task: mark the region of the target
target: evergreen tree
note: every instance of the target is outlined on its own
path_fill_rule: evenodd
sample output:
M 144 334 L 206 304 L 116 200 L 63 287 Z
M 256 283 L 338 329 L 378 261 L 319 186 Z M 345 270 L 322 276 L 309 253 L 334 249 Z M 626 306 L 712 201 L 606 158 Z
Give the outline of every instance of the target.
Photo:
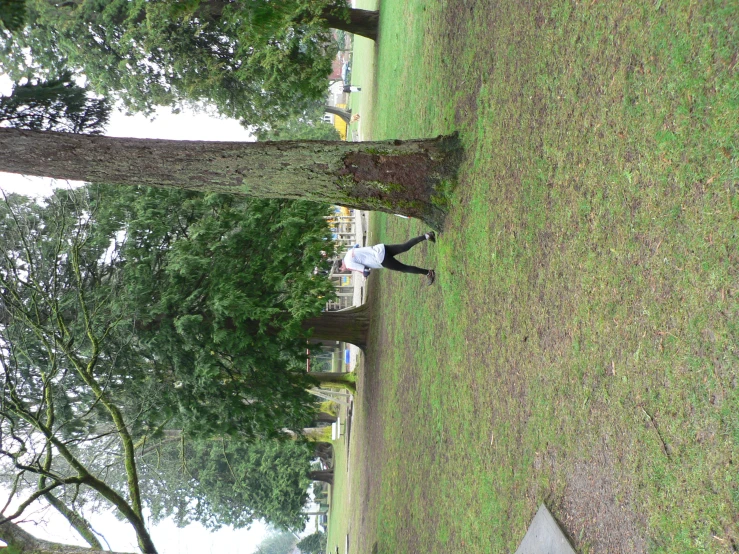
M 274 124 L 270 127 L 258 130 L 255 135 L 259 141 L 304 140 L 340 140 L 339 134 L 336 128 L 322 119 L 323 113 L 323 106 L 318 106 L 312 109 L 307 110 L 299 116 L 291 118 L 285 121 Z
M 74 84 L 71 74 L 65 72 L 61 77 L 47 81 L 15 84 L 11 96 L 0 96 L 0 122 L 10 127 L 21 129 L 78 133 L 101 134 L 108 121 L 111 107 L 105 98 L 95 98 L 89 95 L 87 89 Z
M 139 471 L 144 503 L 149 508 L 153 521 L 159 521 L 171 516 L 180 527 L 196 521 L 210 529 L 216 529 L 225 525 L 241 528 L 261 519 L 280 529 L 301 531 L 305 524 L 304 507 L 308 500 L 310 461 L 313 455 L 313 447 L 301 441 L 258 441 L 250 443 L 222 438 L 192 441 L 182 438 L 151 443 L 157 445 L 145 448 L 139 460 Z
M 113 504 L 135 529 L 143 552 L 156 553 L 142 514 L 145 506 L 160 514 L 181 506 L 180 521 L 197 520 L 214 527 L 224 523 L 243 525 L 260 516 L 281 527 L 300 528 L 310 473 L 309 461 L 314 451 L 300 441 L 246 443 L 241 442 L 183 442 L 189 436 L 209 437 L 230 435 L 251 440 L 284 435 L 285 428 L 300 429 L 313 419 L 314 405 L 305 388 L 315 382 L 304 372 L 304 336 L 299 320 L 322 303 L 315 294 L 330 290 L 330 284 L 312 271 L 325 260 L 319 249 L 329 245 L 323 207 L 306 203 L 262 200 L 256 201 L 178 191 L 113 188 L 121 197 L 94 186 L 73 190 L 59 190 L 43 204 L 12 194 L 0 208 L 0 343 L 0 384 L 5 392 L 0 408 L 0 458 L 14 488 L 27 496 L 11 519 L 16 519 L 37 498 L 45 497 L 84 535 L 91 530 L 80 514 L 86 503 L 104 500 Z M 181 438 L 181 490 L 158 507 L 152 495 L 158 490 L 136 453 L 173 435 Z M 8 523 L 0 531 L 12 543 L 32 545 Z M 32 490 L 25 475 L 35 475 L 39 478 Z
M 25 32 L 8 33 L 2 40 L 0 67 L 14 78 L 55 75 L 64 69 L 84 73 L 98 93 L 117 97 L 130 110 L 147 112 L 157 105 L 207 102 L 214 104 L 222 114 L 244 120 L 249 126 L 267 123 L 298 114 L 325 95 L 326 82 L 336 50 L 328 26 L 351 26 L 356 31 L 376 34 L 377 13 L 349 9 L 345 3 L 326 0 L 294 0 L 235 2 L 217 0 L 159 1 L 85 0 L 70 2 L 52 2 L 48 0 L 28 0 Z
M 300 541 L 296 545 L 302 554 L 322 554 L 326 551 L 327 539 L 325 533 L 319 531 L 304 538 Z
M 307 203 L 272 200 L 251 200 L 173 190 L 93 186 L 73 191 L 58 191 L 46 207 L 15 196 L 4 233 L 7 268 L 33 265 L 39 281 L 54 287 L 36 300 L 39 324 L 50 334 L 60 324 L 72 343 L 84 347 L 88 327 L 93 324 L 106 339 L 97 345 L 96 367 L 109 393 L 116 394 L 124 416 L 129 416 L 133 434 L 146 437 L 165 424 L 194 435 L 236 435 L 247 438 L 280 436 L 284 428 L 300 430 L 313 420 L 313 397 L 305 390 L 315 383 L 305 371 L 305 336 L 300 321 L 319 312 L 332 290 L 330 282 L 315 269 L 327 264 L 321 249 L 331 250 L 330 234 L 324 218 L 326 207 Z M 5 318 L 28 353 L 21 366 L 32 373 L 43 346 L 35 341 L 36 332 L 6 311 Z M 76 419 L 65 426 L 66 432 L 90 433 L 96 424 L 97 405 L 86 420 Z M 5 293 L 27 289 L 18 275 L 13 272 Z M 70 392 L 87 384 L 73 380 L 68 383 Z M 57 401 L 60 410 L 71 400 Z M 63 365 L 67 355 L 54 363 Z
M 323 216 L 329 214 L 326 205 L 280 200 L 257 200 L 168 189 L 101 186 L 91 188 L 97 232 L 106 237 L 125 236 L 115 247 L 122 282 L 113 307 L 121 321 L 130 321 L 137 339 L 136 348 L 151 361 L 155 386 L 170 386 L 165 395 L 177 398 L 176 416 L 182 427 L 199 434 L 220 433 L 252 437 L 255 429 L 270 436 L 280 433 L 282 428 L 303 428 L 310 422 L 313 398 L 305 391 L 313 383 L 305 372 L 305 334 L 301 326 L 302 319 L 317 314 L 334 291 L 330 282 L 314 270 L 328 265 L 324 253 L 332 251 L 329 229 Z
M 244 195 L 261 198 L 286 198 L 328 202 L 361 209 L 379 210 L 416 217 L 438 228 L 443 222 L 448 193 L 452 187 L 461 158 L 460 142 L 455 135 L 426 139 L 350 143 L 341 141 L 220 142 L 130 139 L 15 130 L 0 128 L 0 149 L 8 155 L 0 157 L 0 171 L 96 182 L 169 187 Z
M 0 0 L 0 33 L 3 33 L 3 26 L 6 33 L 21 29 L 25 20 L 25 13 L 26 11 L 25 0 Z
M 280 532 L 282 533 L 272 533 L 265 538 L 259 545 L 256 552 L 260 554 L 290 554 L 293 550 L 296 544 L 297 540 L 292 533 Z

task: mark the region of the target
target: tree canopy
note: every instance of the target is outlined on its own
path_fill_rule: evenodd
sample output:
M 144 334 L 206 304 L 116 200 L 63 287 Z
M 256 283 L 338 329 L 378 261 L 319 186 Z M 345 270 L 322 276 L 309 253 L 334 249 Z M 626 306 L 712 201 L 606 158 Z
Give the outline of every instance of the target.
M 0 206 L 0 224 L 3 241 L 0 247 L 0 341 L 0 385 L 4 391 L 0 403 L 0 456 L 15 472 L 14 489 L 34 475 L 38 479 L 35 489 L 9 518 L 16 519 L 36 498 L 45 497 L 56 507 L 57 494 L 72 494 L 82 486 L 96 492 L 99 498 L 112 504 L 134 528 L 141 550 L 148 554 L 157 552 L 144 521 L 134 453 L 136 433 L 145 417 L 130 417 L 115 393 L 126 390 L 128 349 L 126 341 L 107 341 L 108 337 L 119 336 L 118 322 L 104 303 L 107 292 L 87 287 L 90 282 L 111 280 L 112 275 L 101 262 L 108 246 L 103 242 L 94 240 L 89 231 L 89 218 L 73 209 L 75 193 L 61 194 L 43 206 L 14 195 Z M 97 451 L 103 459 L 118 451 L 125 469 L 125 488 L 120 491 L 113 488 L 79 454 L 89 443 L 102 441 L 118 448 L 102 447 Z M 84 525 L 75 525 L 76 511 L 73 507 L 67 511 L 59 509 L 84 536 Z M 151 399 L 141 400 L 133 412 L 143 415 L 152 408 Z
M 94 97 L 89 94 L 87 89 L 76 84 L 70 73 L 66 72 L 60 77 L 45 81 L 29 81 L 22 84 L 15 83 L 11 96 L 0 96 L 0 124 L 14 128 L 44 131 L 101 134 L 108 121 L 111 109 L 107 99 Z
M 0 0 L 0 29 L 4 28 L 8 32 L 16 31 L 22 28 L 25 20 L 25 0 Z
M 66 70 L 84 73 L 97 93 L 118 97 L 128 110 L 150 112 L 154 106 L 205 102 L 215 105 L 222 115 L 241 119 L 248 125 L 260 125 L 298 114 L 325 95 L 328 76 L 336 49 L 327 25 L 351 21 L 350 10 L 342 1 L 322 0 L 262 0 L 240 3 L 217 0 L 173 1 L 83 0 L 72 2 L 52 2 L 48 0 L 27 0 L 24 32 L 1 32 L 0 67 L 15 79 L 52 76 Z M 12 27 L 16 28 L 22 23 L 8 15 Z
M 250 427 L 274 436 L 282 427 L 303 428 L 310 420 L 312 399 L 304 390 L 311 384 L 304 371 L 304 334 L 299 323 L 309 315 L 318 313 L 333 291 L 330 282 L 314 270 L 328 264 L 322 252 L 331 252 L 332 246 L 326 221 L 327 207 L 311 203 L 274 200 L 255 200 L 215 194 L 205 195 L 181 190 L 103 186 L 95 188 L 96 230 L 109 238 L 125 229 L 125 238 L 118 246 L 123 283 L 116 304 L 121 317 L 131 321 L 141 350 L 151 352 L 154 359 L 167 361 L 167 367 L 158 373 L 157 383 L 169 383 L 178 394 L 178 417 L 187 429 L 250 436 Z
M 292 533 L 277 532 L 270 534 L 260 543 L 256 552 L 260 554 L 290 554 L 296 546 L 297 539 L 295 537 Z
M 301 552 L 303 554 L 322 554 L 326 551 L 327 537 L 325 533 L 318 531 L 308 536 L 307 536 L 297 543 L 297 547 Z
M 86 315 L 84 305 L 61 310 L 61 323 L 45 318 L 44 325 L 64 325 L 72 340 L 79 342 L 85 335 L 86 317 L 106 333 L 99 347 L 104 355 L 97 363 L 111 381 L 109 389 L 138 400 L 131 409 L 143 427 L 155 429 L 167 421 L 190 434 L 227 434 L 249 438 L 280 435 L 283 428 L 300 429 L 311 423 L 313 398 L 305 391 L 314 382 L 305 374 L 303 319 L 318 313 L 333 290 L 329 281 L 315 269 L 328 264 L 323 253 L 331 251 L 330 233 L 324 218 L 328 208 L 311 203 L 274 200 L 256 200 L 167 189 L 127 188 L 99 185 L 75 191 L 60 191 L 46 207 L 16 197 L 13 202 L 13 212 L 40 235 L 25 252 L 19 245 L 6 244 L 10 263 L 34 264 L 45 280 L 58 285 L 43 298 L 47 312 L 57 303 L 78 302 L 82 293 L 91 311 Z M 60 251 L 51 259 L 46 253 L 41 230 L 55 230 L 48 239 Z M 7 289 L 23 287 L 18 277 Z M 152 403 L 144 410 L 141 399 L 148 399 Z
M 256 136 L 259 141 L 301 140 L 340 140 L 340 136 L 336 128 L 322 119 L 324 111 L 322 103 L 306 110 L 301 114 L 280 122 L 274 123 L 269 127 L 257 130 Z
M 91 186 L 74 190 L 60 190 L 42 204 L 13 194 L 0 207 L 0 344 L 0 383 L 5 391 L 0 406 L 0 456 L 15 473 L 14 488 L 31 491 L 15 516 L 41 496 L 62 512 L 93 547 L 95 539 L 79 511 L 90 496 L 113 504 L 136 530 L 143 552 L 156 552 L 143 519 L 144 505 L 157 514 L 176 515 L 181 522 L 198 520 L 211 527 L 224 523 L 245 525 L 258 516 L 286 528 L 300 528 L 309 477 L 311 450 L 299 441 L 244 443 L 284 435 L 284 429 L 300 429 L 314 419 L 314 400 L 305 389 L 315 382 L 305 373 L 303 317 L 318 312 L 332 285 L 314 269 L 326 264 L 321 248 L 331 248 L 322 206 L 309 203 L 247 199 L 174 190 Z M 180 482 L 187 500 L 158 502 L 153 498 L 160 476 L 142 472 L 136 452 L 171 435 L 172 430 L 181 437 L 221 438 L 218 449 L 210 442 L 188 442 L 188 453 L 179 451 L 186 469 Z
M 171 516 L 180 527 L 196 521 L 213 530 L 226 525 L 236 528 L 246 527 L 256 519 L 262 519 L 277 528 L 300 531 L 304 528 L 306 517 L 302 513 L 308 497 L 310 462 L 313 455 L 312 446 L 302 441 L 258 441 L 251 443 L 223 438 L 193 441 L 177 438 L 158 442 L 157 447 L 146 448 L 139 460 L 139 473 L 144 503 L 149 509 L 154 522 Z

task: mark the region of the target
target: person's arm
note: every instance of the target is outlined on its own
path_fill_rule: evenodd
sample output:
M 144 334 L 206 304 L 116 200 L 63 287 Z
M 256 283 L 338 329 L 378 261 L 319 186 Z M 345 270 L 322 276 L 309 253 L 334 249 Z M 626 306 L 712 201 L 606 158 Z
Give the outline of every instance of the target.
M 345 258 L 341 266 L 344 270 L 348 269 L 352 272 L 362 273 L 366 278 L 366 272 L 369 270 L 365 266 L 354 261 L 353 256 L 351 256 L 351 261 Z

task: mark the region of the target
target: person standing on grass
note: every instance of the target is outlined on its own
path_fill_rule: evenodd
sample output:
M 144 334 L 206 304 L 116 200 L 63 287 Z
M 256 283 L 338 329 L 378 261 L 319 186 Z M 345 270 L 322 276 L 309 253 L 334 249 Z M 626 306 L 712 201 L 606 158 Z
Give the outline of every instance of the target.
M 367 278 L 371 269 L 377 269 L 384 268 L 405 273 L 425 275 L 427 285 L 433 284 L 435 280 L 435 271 L 431 269 L 426 269 L 404 264 L 395 259 L 395 256 L 406 252 L 416 245 L 426 240 L 435 243 L 436 239 L 434 231 L 430 231 L 422 235 L 414 238 L 402 244 L 392 245 L 379 244 L 369 247 L 355 247 L 349 250 L 344 257 L 341 267 L 342 271 L 350 270 L 361 273 Z

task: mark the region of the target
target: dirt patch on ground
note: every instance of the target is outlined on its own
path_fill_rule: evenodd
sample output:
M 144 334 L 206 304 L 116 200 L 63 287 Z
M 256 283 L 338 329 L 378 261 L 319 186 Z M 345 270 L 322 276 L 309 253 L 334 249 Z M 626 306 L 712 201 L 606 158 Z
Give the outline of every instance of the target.
M 384 421 L 381 404 L 382 388 L 380 365 L 381 352 L 377 345 L 390 344 L 381 308 L 380 280 L 375 277 L 369 285 L 367 302 L 376 307 L 373 311 L 370 326 L 369 347 L 365 350 L 363 367 L 359 373 L 358 390 L 355 399 L 360 416 L 354 442 L 358 464 L 357 470 L 362 477 L 356 501 L 360 503 L 358 528 L 350 529 L 351 534 L 357 534 L 360 543 L 367 552 L 372 544 L 376 553 L 377 535 L 376 521 L 367 519 L 376 513 L 381 488 L 382 472 L 384 454 Z
M 632 504 L 627 488 L 619 479 L 614 468 L 611 452 L 605 447 L 590 458 L 574 463 L 566 477 L 566 484 L 558 515 L 562 524 L 578 551 L 585 551 L 595 554 L 641 554 L 648 552 L 648 544 L 641 532 L 645 527 L 644 515 L 639 513 Z

